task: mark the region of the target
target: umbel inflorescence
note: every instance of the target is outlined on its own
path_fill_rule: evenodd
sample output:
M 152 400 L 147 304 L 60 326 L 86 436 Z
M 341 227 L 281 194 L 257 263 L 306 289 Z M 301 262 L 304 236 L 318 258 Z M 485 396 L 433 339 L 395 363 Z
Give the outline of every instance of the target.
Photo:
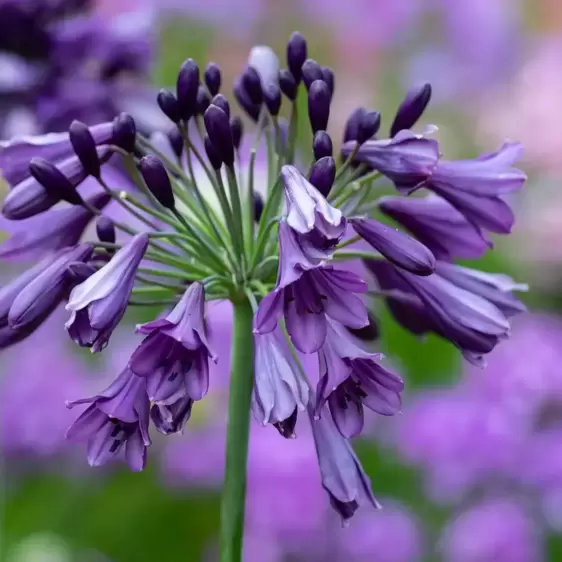
M 239 105 L 254 126 L 248 140 L 221 89 L 221 70 L 211 62 L 202 74 L 194 60 L 188 59 L 178 72 L 176 93 L 161 90 L 156 101 L 171 123 L 170 130 L 148 138 L 137 132 L 134 120 L 124 113 L 112 121 L 89 127 L 75 120 L 66 134 L 12 140 L 0 157 L 5 176 L 15 178 L 1 210 L 8 220 L 28 224 L 0 246 L 0 256 L 7 259 L 39 258 L 38 264 L 0 290 L 0 347 L 12 346 L 28 336 L 64 301 L 68 312 L 67 333 L 78 345 L 102 352 L 129 306 L 160 305 L 166 312 L 136 330 L 145 337 L 113 383 L 99 395 L 69 404 L 90 404 L 68 431 L 68 438 L 87 441 L 89 464 L 102 465 L 124 449 L 131 470 L 142 470 L 151 441 L 149 426 L 164 434 L 181 432 L 209 387 L 209 362 L 220 360 L 220 351 L 210 346 L 206 321 L 207 302 L 222 299 L 231 300 L 235 313 L 229 436 L 245 434 L 250 406 L 259 423 L 274 425 L 284 438 L 293 437 L 298 414 L 308 415 L 314 436 L 323 484 L 335 509 L 347 520 L 363 501 L 378 506 L 349 440 L 362 432 L 364 407 L 386 416 L 399 412 L 403 381 L 385 367 L 382 356 L 367 349 L 374 321 L 364 296 L 384 298 L 396 321 L 417 335 L 432 331 L 457 346 L 468 360 L 478 364 L 510 332 L 509 317 L 525 309 L 511 291 L 525 288 L 504 275 L 490 274 L 454 264 L 455 258 L 478 258 L 492 245 L 487 233 L 509 234 L 514 218 L 504 196 L 521 188 L 526 176 L 512 165 L 521 155 L 521 145 L 506 142 L 497 152 L 462 161 L 445 161 L 431 128 L 420 134 L 411 131 L 430 101 L 430 85 L 412 89 L 400 105 L 388 132 L 380 130 L 380 113 L 359 108 L 348 119 L 337 156 L 327 129 L 335 84 L 333 71 L 308 58 L 306 40 L 296 32 L 288 41 L 285 70 L 269 47 L 255 47 L 233 90 Z M 309 121 L 313 134 L 313 147 L 298 146 L 299 98 L 306 89 Z M 318 357 L 319 379 L 313 381 L 301 366 L 302 353 Z M 346 265 L 362 259 L 371 279 L 362 279 Z M 387 184 L 396 186 L 397 196 L 377 197 L 377 189 Z M 256 159 L 267 160 L 267 179 L 256 174 Z M 236 460 L 236 446 L 227 455 L 227 472 Z M 290 119 L 279 117 L 283 99 Z M 95 220 L 97 238 L 86 228 Z

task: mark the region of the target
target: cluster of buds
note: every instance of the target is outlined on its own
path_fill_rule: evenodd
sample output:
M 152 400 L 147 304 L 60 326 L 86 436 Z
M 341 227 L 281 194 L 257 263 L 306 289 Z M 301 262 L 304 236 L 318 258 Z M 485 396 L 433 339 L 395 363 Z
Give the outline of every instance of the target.
M 243 366 L 253 377 L 250 387 L 252 412 L 260 423 L 274 425 L 283 437 L 294 437 L 297 418 L 303 412 L 312 426 L 323 484 L 335 509 L 347 520 L 363 502 L 378 505 L 349 440 L 362 432 L 365 408 L 386 416 L 400 412 L 403 380 L 384 366 L 382 355 L 369 349 L 369 339 L 376 336 L 376 321 L 365 297 L 385 300 L 396 321 L 417 335 L 432 331 L 457 346 L 468 360 L 478 364 L 510 332 L 509 317 L 525 309 L 512 292 L 524 288 L 503 275 L 486 273 L 454 264 L 454 258 L 479 258 L 491 245 L 487 232 L 507 234 L 514 218 L 503 196 L 522 187 L 526 175 L 512 166 L 522 153 L 519 144 L 507 143 L 494 153 L 463 161 L 444 161 L 431 127 L 421 134 L 411 132 L 431 99 L 430 85 L 414 88 L 400 104 L 387 136 L 381 132 L 381 114 L 359 107 L 348 119 L 337 156 L 327 129 L 335 83 L 333 71 L 308 57 L 306 40 L 296 32 L 287 43 L 286 70 L 269 47 L 255 47 L 234 87 L 234 96 L 256 131 L 248 155 L 244 153 L 243 124 L 221 91 L 221 70 L 210 63 L 203 73 L 191 58 L 180 67 L 175 92 L 161 90 L 156 101 L 173 126 L 169 131 L 145 138 L 128 114 L 92 127 L 74 121 L 67 134 L 15 140 L 0 156 L 0 164 L 13 181 L 2 210 L 17 232 L 0 246 L 0 258 L 42 258 L 37 265 L 0 290 L 0 346 L 7 347 L 30 335 L 62 301 L 70 315 L 65 327 L 73 341 L 96 352 L 103 350 L 129 307 L 152 305 L 167 307 L 163 315 L 136 328 L 145 337 L 112 385 L 97 396 L 69 404 L 90 403 L 68 432 L 68 438 L 87 441 L 89 464 L 101 465 L 124 449 L 132 470 L 144 468 L 151 424 L 162 434 L 181 432 L 209 387 L 209 362 L 221 359 L 207 337 L 207 303 L 223 299 L 251 311 L 254 327 L 245 334 L 235 333 L 234 352 L 241 340 L 252 340 L 253 364 Z M 313 146 L 297 146 L 298 97 L 306 94 Z M 302 355 L 317 356 L 318 381 L 302 368 Z M 267 152 L 267 179 L 255 175 L 260 150 Z M 377 198 L 377 186 L 394 183 L 398 196 Z M 95 219 L 98 240 L 83 240 L 86 226 Z M 361 279 L 354 264 L 362 259 L 370 278 Z

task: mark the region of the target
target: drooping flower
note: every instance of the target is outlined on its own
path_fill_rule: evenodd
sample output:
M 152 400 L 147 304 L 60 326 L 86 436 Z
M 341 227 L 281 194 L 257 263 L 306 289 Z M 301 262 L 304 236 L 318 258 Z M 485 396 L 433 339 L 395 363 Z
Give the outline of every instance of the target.
M 401 378 L 383 368 L 378 362 L 382 358 L 381 354 L 367 352 L 359 347 L 336 323 L 329 321 L 326 339 L 319 353 L 321 377 L 318 384 L 316 409 L 317 415 L 327 402 L 337 428 L 344 437 L 351 438 L 357 436 L 363 430 L 363 406 L 383 415 L 392 415 L 399 412 L 401 405 L 400 392 L 405 388 Z
M 425 138 L 407 131 L 400 131 L 391 139 L 368 140 L 356 149 L 356 141 L 349 141 L 342 146 L 342 154 L 347 158 L 355 151 L 354 161 L 362 162 L 379 171 L 393 181 L 399 191 L 408 193 L 417 188 L 425 185 L 436 169 L 439 157 L 439 147 L 435 140 Z
M 379 202 L 379 208 L 386 215 L 395 220 L 408 230 L 421 242 L 432 251 L 437 259 L 450 261 L 454 258 L 477 258 L 494 245 L 485 236 L 481 229 L 470 222 L 458 211 L 443 199 L 439 197 L 427 196 L 422 198 L 384 197 Z
M 299 372 L 295 359 L 291 355 L 280 329 L 276 328 L 273 332 L 255 336 L 255 361 L 254 388 L 252 402 L 252 410 L 258 422 L 264 425 L 270 423 L 274 425 L 278 424 L 283 435 L 283 422 L 290 420 L 289 425 L 295 426 L 297 411 L 304 411 L 308 403 L 309 397 L 309 388 Z
M 505 235 L 510 232 L 514 219 L 513 214 L 508 205 L 501 197 L 519 190 L 526 180 L 526 175 L 512 165 L 521 157 L 523 149 L 519 143 L 505 143 L 497 152 L 483 155 L 474 160 L 447 161 L 440 160 L 427 184 L 428 188 L 445 199 L 458 210 L 472 223 L 478 227 Z
M 133 354 L 128 366 L 136 375 L 146 378 L 149 398 L 156 403 L 168 406 L 187 396 L 192 400 L 200 400 L 206 395 L 209 385 L 209 357 L 216 361 L 216 357 L 211 350 L 207 339 L 204 314 L 205 292 L 202 284 L 197 282 L 190 285 L 177 305 L 166 317 L 137 326 L 137 331 L 148 335 Z
M 370 504 L 375 508 L 381 508 L 372 494 L 369 479 L 362 467 L 348 440 L 341 435 L 328 412 L 321 412 L 321 416 L 318 420 L 311 413 L 311 422 L 313 435 L 319 463 L 323 487 L 329 496 L 332 507 L 339 513 L 344 522 L 349 519 L 362 504 Z M 312 412 L 311 407 L 308 412 Z
M 77 419 L 67 431 L 67 439 L 88 442 L 88 461 L 91 466 L 101 466 L 117 455 L 125 444 L 126 456 L 130 469 L 136 471 L 143 470 L 146 463 L 146 452 L 151 443 L 148 431 L 150 403 L 146 394 L 145 380 L 125 369 L 109 387 L 94 397 L 68 402 L 67 407 L 71 408 L 80 404 L 91 404 Z
M 138 234 L 125 246 L 114 255 L 110 262 L 72 290 L 66 309 L 71 312 L 71 316 L 65 325 L 72 339 L 81 346 L 89 347 L 94 351 L 101 351 L 107 344 L 111 334 L 125 313 L 133 286 L 137 269 L 148 246 L 148 236 L 144 234 Z

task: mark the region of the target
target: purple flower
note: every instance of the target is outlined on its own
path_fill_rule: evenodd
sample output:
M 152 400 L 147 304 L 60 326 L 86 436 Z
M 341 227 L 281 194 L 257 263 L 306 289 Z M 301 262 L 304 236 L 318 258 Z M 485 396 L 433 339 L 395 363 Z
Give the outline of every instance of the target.
M 528 291 L 528 285 L 517 283 L 507 275 L 489 273 L 457 265 L 439 261 L 435 272 L 458 287 L 471 292 L 484 298 L 499 308 L 507 318 L 527 310 L 524 304 L 511 293 L 514 291 Z
M 193 400 L 200 400 L 207 394 L 209 383 L 209 357 L 216 361 L 216 356 L 212 353 L 207 339 L 204 312 L 205 295 L 203 284 L 195 282 L 186 290 L 181 300 L 166 317 L 138 326 L 137 331 L 148 335 L 131 357 L 128 367 L 137 375 L 146 378 L 148 395 L 152 401 L 164 405 L 170 405 L 187 396 Z
M 361 328 L 368 324 L 367 310 L 362 300 L 355 293 L 367 291 L 367 284 L 353 273 L 336 269 L 331 266 L 323 266 L 293 275 L 284 274 L 284 263 L 287 258 L 280 247 L 280 263 L 277 287 L 261 301 L 255 319 L 255 332 L 259 334 L 269 333 L 275 329 L 280 318 L 284 315 L 287 329 L 296 348 L 304 353 L 311 353 L 317 351 L 323 345 L 327 331 L 327 316 L 351 328 Z
M 351 220 L 353 228 L 360 236 L 392 263 L 417 275 L 429 275 L 433 273 L 435 268 L 435 259 L 431 251 L 420 242 L 400 231 L 373 219 L 363 218 L 356 218 Z
M 340 434 L 329 412 L 322 412 L 321 419 L 316 419 L 312 414 L 312 410 L 309 406 L 312 429 L 322 480 L 322 485 L 329 496 L 332 507 L 340 514 L 344 522 L 353 516 L 357 509 L 363 504 L 369 503 L 376 508 L 381 508 L 372 493 L 370 482 L 348 440 Z
M 119 250 L 107 264 L 79 285 L 72 289 L 66 309 L 71 311 L 71 316 L 65 325 L 72 339 L 81 346 L 90 347 L 94 352 L 101 351 L 107 344 L 111 334 L 125 313 L 134 283 L 137 269 L 148 246 L 149 239 L 148 235 L 141 233 L 132 238 L 128 244 Z
M 126 458 L 131 470 L 140 471 L 145 468 L 147 448 L 151 443 L 148 431 L 150 403 L 146 394 L 145 380 L 125 369 L 109 387 L 96 396 L 66 403 L 68 408 L 81 404 L 91 404 L 77 419 L 67 432 L 66 437 L 71 440 L 88 441 L 88 461 L 91 466 L 101 466 L 117 455 L 124 445 L 126 445 Z
M 292 357 L 279 327 L 272 332 L 255 336 L 255 358 L 254 387 L 252 399 L 252 410 L 258 422 L 264 425 L 269 424 L 281 424 L 293 416 L 296 412 L 305 410 L 309 399 L 309 389 L 306 382 L 299 372 L 297 363 Z M 281 430 L 285 426 L 281 425 Z M 287 433 L 292 434 L 292 430 Z
M 184 427 L 191 417 L 192 408 L 194 401 L 188 396 L 184 396 L 173 403 L 169 405 L 158 404 L 154 404 L 151 409 L 151 418 L 157 430 L 161 433 L 165 435 L 176 433 L 182 433 Z
M 16 330 L 24 330 L 32 327 L 36 327 L 46 319 L 66 295 L 70 287 L 71 279 L 67 270 L 70 263 L 87 261 L 92 254 L 92 247 L 87 244 L 82 244 L 75 247 L 62 250 L 54 256 L 50 265 L 29 282 L 18 294 L 11 305 L 8 317 L 8 322 L 11 329 Z
M 393 181 L 398 189 L 403 192 L 408 193 L 424 185 L 432 175 L 438 163 L 439 155 L 438 143 L 434 140 L 428 139 L 408 131 L 401 131 L 391 139 L 369 140 L 360 146 L 355 155 L 354 161 L 365 163 L 379 171 Z M 349 141 L 342 146 L 342 154 L 346 157 L 350 156 L 356 147 L 356 141 Z
M 89 223 L 93 217 L 93 213 L 87 208 L 80 206 L 72 206 L 67 208 L 48 211 L 22 221 L 17 221 L 14 225 L 14 229 L 8 228 L 13 233 L 11 237 L 0 245 L 0 259 L 16 261 L 24 261 L 42 257 L 48 252 L 77 244 Z M 102 193 L 86 199 L 90 205 L 98 209 L 103 209 L 109 202 L 111 198 L 108 194 Z
M 539 532 L 531 514 L 527 513 L 524 507 L 511 499 L 488 499 L 457 516 L 444 531 L 442 539 L 442 547 L 445 562 L 494 562 L 498 561 L 523 562 L 540 562 L 543 558 Z
M 285 196 L 287 207 L 286 223 L 299 235 L 298 239 L 304 253 L 312 259 L 327 259 L 337 244 L 342 238 L 346 228 L 346 221 L 341 212 L 329 204 L 321 193 L 293 166 L 286 165 L 281 168 L 281 177 L 285 190 Z
M 2 214 L 7 218 L 13 220 L 19 220 L 31 217 L 49 209 L 59 202 L 60 198 L 51 191 L 46 190 L 40 182 L 33 176 L 29 176 L 10 190 L 5 198 L 2 210 Z M 85 180 L 88 175 L 77 156 L 72 156 L 57 164 L 57 168 L 68 180 L 71 187 L 76 188 Z M 97 152 L 101 160 L 105 161 L 109 155 L 108 147 L 99 147 Z
M 413 234 L 421 242 L 432 251 L 437 259 L 450 261 L 454 258 L 478 258 L 489 248 L 494 245 L 485 236 L 481 229 L 470 222 L 458 211 L 443 199 L 435 195 L 423 198 L 405 197 L 385 197 L 379 200 L 379 207 L 384 214 L 394 219 Z
M 396 298 L 413 314 L 414 325 L 420 328 L 413 332 L 435 331 L 459 347 L 469 361 L 482 364 L 484 354 L 489 353 L 499 341 L 509 335 L 510 327 L 507 317 L 522 307 L 508 294 L 510 290 L 519 288 L 514 282 L 508 283 L 504 277 L 498 278 L 477 272 L 464 273 L 450 264 L 438 263 L 435 274 L 427 277 L 416 276 L 387 264 L 375 262 L 367 264 L 377 278 L 382 278 L 387 288 L 405 291 L 405 295 L 396 294 Z M 440 267 L 445 271 L 445 275 L 441 274 Z
M 379 366 L 377 361 L 383 358 L 381 354 L 367 352 L 360 348 L 351 337 L 335 323 L 329 321 L 326 339 L 319 353 L 321 379 L 318 383 L 315 413 L 319 413 L 327 401 L 336 426 L 344 437 L 351 438 L 361 433 L 364 424 L 363 405 L 382 415 L 393 415 L 400 411 L 401 403 L 400 394 L 404 387 L 403 379 Z
M 519 143 L 505 143 L 497 152 L 483 155 L 474 160 L 447 161 L 440 160 L 426 187 L 445 199 L 466 217 L 468 221 L 479 227 L 498 233 L 506 234 L 510 232 L 514 221 L 513 213 L 507 204 L 501 197 L 520 189 L 526 180 L 526 175 L 512 165 L 521 157 L 523 149 Z

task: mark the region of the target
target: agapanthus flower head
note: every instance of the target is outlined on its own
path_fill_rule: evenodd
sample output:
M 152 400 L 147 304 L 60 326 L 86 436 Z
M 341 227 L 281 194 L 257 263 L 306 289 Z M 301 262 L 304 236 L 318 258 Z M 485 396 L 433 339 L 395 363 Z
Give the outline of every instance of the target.
M 363 504 L 378 505 L 348 439 L 362 432 L 364 406 L 384 416 L 399 412 L 403 380 L 383 365 L 381 356 L 363 347 L 378 335 L 378 322 L 363 295 L 386 298 L 397 320 L 418 335 L 431 330 L 455 344 L 475 363 L 510 333 L 509 317 L 524 309 L 511 293 L 524 288 L 505 276 L 486 274 L 452 264 L 452 258 L 480 255 L 484 229 L 495 230 L 478 212 L 480 202 L 506 205 L 500 197 L 519 188 L 525 176 L 512 166 L 520 150 L 511 143 L 495 154 L 460 163 L 443 161 L 438 141 L 408 130 L 420 117 L 429 99 L 429 86 L 408 95 L 398 112 L 391 138 L 379 139 L 380 112 L 360 108 L 352 113 L 343 133 L 342 163 L 337 165 L 327 127 L 336 80 L 333 70 L 308 57 L 305 38 L 294 33 L 287 47 L 287 71 L 270 47 L 256 46 L 233 89 L 240 108 L 257 124 L 248 158 L 245 132 L 235 106 L 228 102 L 219 66 L 210 64 L 202 75 L 195 61 L 187 59 L 178 71 L 175 94 L 161 90 L 153 104 L 169 129 L 147 137 L 139 120 L 126 115 L 94 125 L 73 123 L 68 134 L 13 140 L 0 157 L 4 175 L 15 184 L 3 205 L 7 219 L 48 221 L 58 216 L 58 226 L 43 227 L 44 241 L 31 232 L 8 241 L 9 258 L 52 256 L 52 263 L 40 262 L 35 276 L 22 276 L 0 294 L 0 345 L 14 344 L 36 328 L 61 300 L 67 300 L 67 329 L 74 342 L 101 352 L 130 306 L 158 306 L 166 311 L 136 329 L 145 335 L 115 383 L 97 397 L 68 434 L 88 440 L 90 463 L 102 464 L 125 446 L 133 469 L 144 467 L 150 422 L 163 434 L 180 433 L 209 389 L 209 360 L 220 362 L 227 352 L 224 345 L 212 351 L 207 334 L 214 331 L 209 301 L 230 301 L 234 310 L 230 407 L 236 419 L 229 423 L 229 434 L 238 433 L 236 450 L 228 436 L 229 457 L 243 460 L 246 423 L 252 409 L 260 424 L 273 424 L 284 437 L 293 437 L 299 412 L 308 409 L 325 489 L 335 509 L 346 520 Z M 394 182 L 404 202 L 412 192 L 427 189 L 439 193 L 441 206 L 435 211 L 433 198 L 419 199 L 409 207 L 378 199 L 372 186 L 382 175 Z M 310 124 L 314 157 L 311 167 L 298 165 L 296 134 L 303 122 Z M 300 363 L 306 360 L 319 367 L 320 381 L 311 381 Z M 380 221 L 379 209 L 410 231 L 411 236 Z M 359 260 L 365 260 L 379 284 L 371 291 Z M 309 115 L 297 109 L 300 89 L 307 89 Z M 97 238 L 90 241 L 87 223 L 95 217 Z M 224 485 L 235 495 L 240 491 L 227 477 Z M 283 119 L 282 104 L 289 105 L 290 120 Z

